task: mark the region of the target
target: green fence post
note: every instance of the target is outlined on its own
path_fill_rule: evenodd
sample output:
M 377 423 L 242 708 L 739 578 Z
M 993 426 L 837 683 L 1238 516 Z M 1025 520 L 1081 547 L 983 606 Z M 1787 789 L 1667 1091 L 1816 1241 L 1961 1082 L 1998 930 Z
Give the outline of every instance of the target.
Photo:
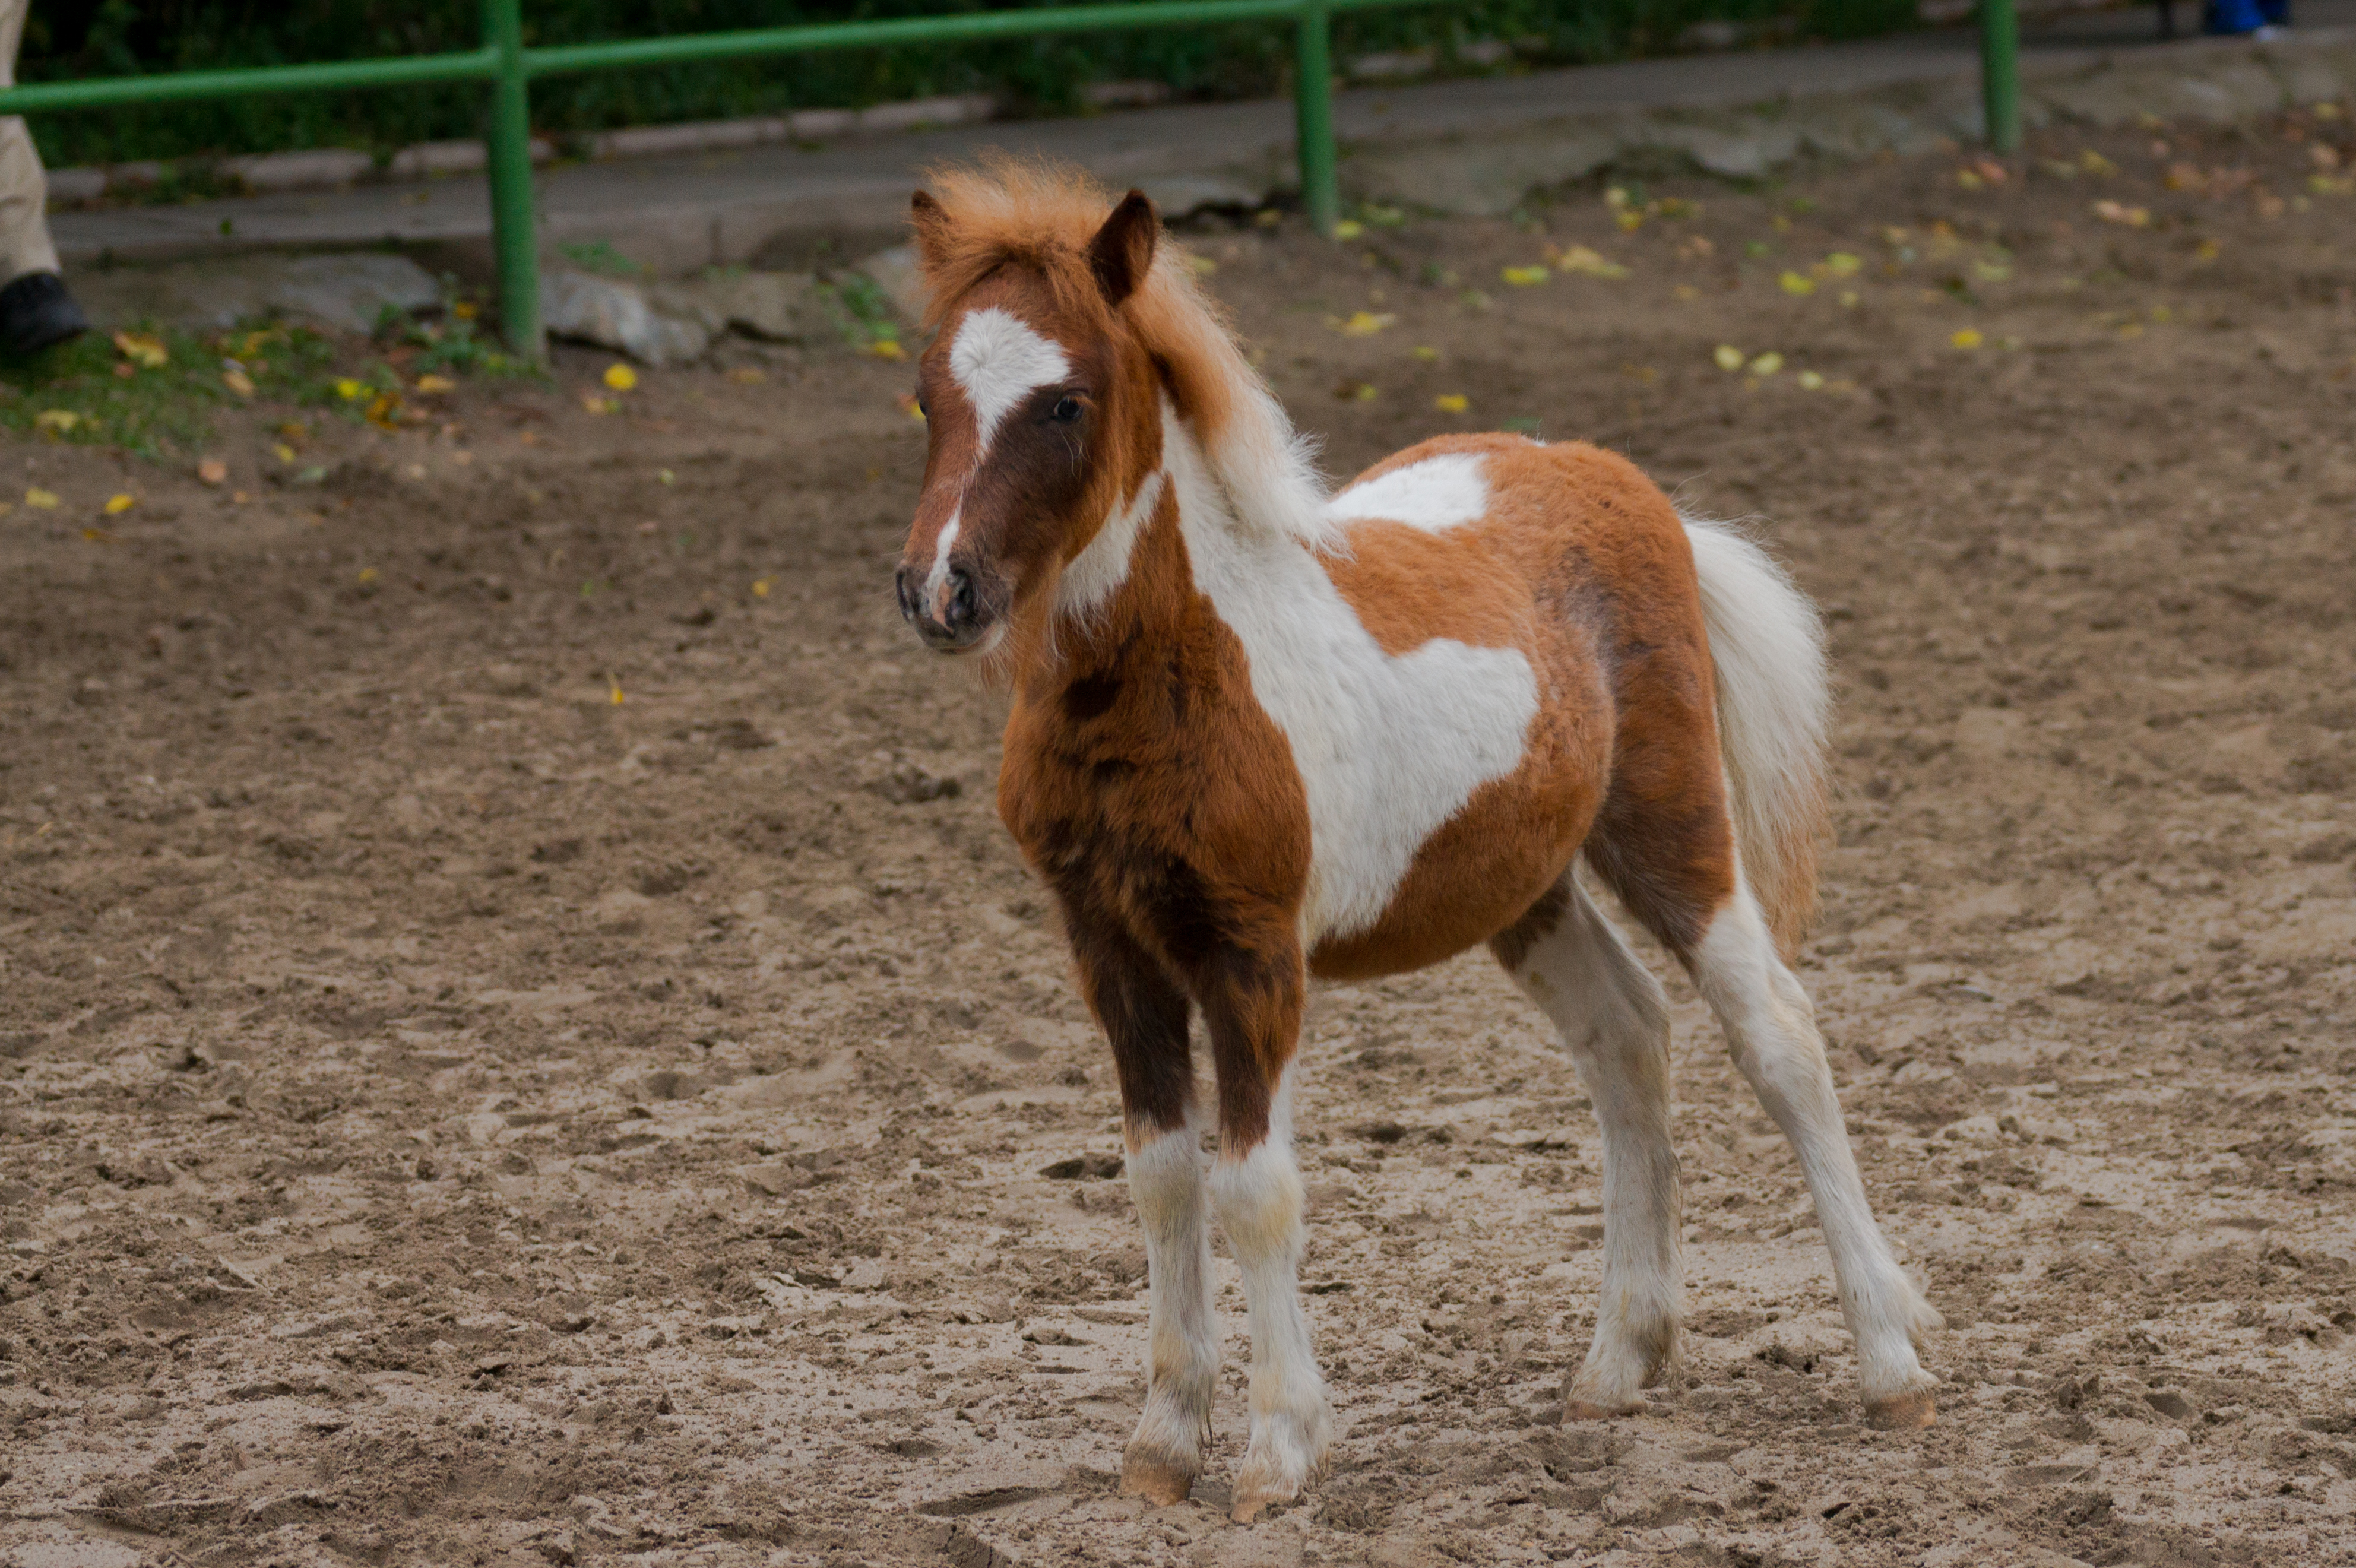
M 1305 210 L 1313 228 L 1322 235 L 1332 236 L 1340 217 L 1331 80 L 1330 15 L 1326 0 L 1305 0 L 1301 8 L 1297 39 L 1296 82 L 1297 155 Z
M 541 315 L 528 91 L 519 0 L 484 0 L 485 42 L 498 56 L 488 133 L 488 171 L 501 318 L 507 341 L 512 352 L 537 365 L 546 357 Z
M 1984 101 L 1987 138 L 1994 151 L 2007 155 L 2018 152 L 2022 142 L 2018 66 L 2019 32 L 2015 0 L 1980 0 L 1981 49 Z

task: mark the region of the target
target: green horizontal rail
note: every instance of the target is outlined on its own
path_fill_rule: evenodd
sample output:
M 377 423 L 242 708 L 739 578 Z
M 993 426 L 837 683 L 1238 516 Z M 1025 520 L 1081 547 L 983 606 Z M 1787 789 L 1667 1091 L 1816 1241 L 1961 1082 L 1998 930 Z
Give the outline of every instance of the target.
M 499 73 L 498 56 L 487 47 L 474 51 L 302 65 L 183 72 L 21 85 L 0 91 L 0 115 L 275 93 L 398 87 L 455 81 L 490 81 Z
M 742 30 L 681 37 L 526 48 L 526 69 L 531 76 L 697 61 L 742 56 L 914 44 L 964 42 L 1076 32 L 1130 30 L 1177 26 L 1205 26 L 1265 20 L 1301 20 L 1311 0 L 1160 0 L 1151 4 L 1106 4 Z M 1326 9 L 1338 10 L 1440 4 L 1445 0 L 1328 0 Z

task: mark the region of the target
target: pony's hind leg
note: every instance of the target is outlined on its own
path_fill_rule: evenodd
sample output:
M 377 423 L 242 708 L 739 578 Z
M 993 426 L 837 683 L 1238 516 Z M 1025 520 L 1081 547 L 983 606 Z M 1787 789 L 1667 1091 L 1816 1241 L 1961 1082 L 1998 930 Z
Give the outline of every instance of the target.
M 1111 1041 L 1123 1099 L 1127 1179 L 1145 1236 L 1149 1272 L 1150 1336 L 1147 1394 L 1143 1414 L 1124 1455 L 1121 1489 L 1166 1505 L 1185 1500 L 1203 1465 L 1218 1363 L 1204 1160 L 1192 1115 L 1193 1072 L 1188 1034 L 1190 1003 L 1156 961 L 1115 924 L 1073 917 L 1069 922 L 1083 991 Z
M 1832 1256 L 1841 1305 L 1858 1350 L 1861 1389 L 1869 1422 L 1882 1427 L 1915 1427 L 1932 1424 L 1933 1379 L 1919 1364 L 1915 1340 L 1943 1321 L 1899 1265 L 1870 1210 L 1852 1153 L 1821 1035 L 1807 995 L 1783 963 L 1750 889 L 1739 881 L 1731 899 L 1718 908 L 1702 934 L 1684 955 L 1697 987 L 1721 1022 L 1738 1066 L 1795 1149 Z
M 1670 1131 L 1669 1020 L 1661 987 L 1569 873 L 1490 945 L 1513 979 L 1555 1023 L 1595 1106 L 1601 1133 L 1603 1166 L 1604 1260 L 1595 1331 L 1584 1363 L 1565 1389 L 1567 1418 L 1592 1418 L 1630 1413 L 1639 1407 L 1639 1394 L 1674 1358 L 1682 1305 L 1678 1165 Z

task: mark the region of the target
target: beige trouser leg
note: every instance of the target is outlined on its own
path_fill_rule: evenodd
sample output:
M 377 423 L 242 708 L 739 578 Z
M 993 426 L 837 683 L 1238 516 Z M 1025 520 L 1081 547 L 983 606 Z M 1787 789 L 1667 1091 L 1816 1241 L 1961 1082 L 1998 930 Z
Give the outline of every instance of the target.
M 59 271 L 59 261 L 46 225 L 46 177 L 28 129 L 21 116 L 0 117 L 0 283 L 30 272 Z M 30 0 L 0 0 L 0 86 L 14 86 L 16 60 Z

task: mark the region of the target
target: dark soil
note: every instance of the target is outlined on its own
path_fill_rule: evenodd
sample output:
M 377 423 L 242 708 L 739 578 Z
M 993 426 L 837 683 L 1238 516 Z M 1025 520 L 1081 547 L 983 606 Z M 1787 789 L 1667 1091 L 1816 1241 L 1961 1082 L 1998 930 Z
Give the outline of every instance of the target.
M 605 361 L 563 353 L 555 387 L 468 387 L 421 433 L 335 427 L 284 462 L 267 410 L 222 432 L 229 483 L 26 439 L 5 455 L 63 504 L 0 517 L 0 1552 L 12 1563 L 2326 1563 L 2354 1544 L 2356 1051 L 2356 208 L 2312 149 L 2350 147 L 2345 119 L 2249 132 L 2051 138 L 1999 185 L 1959 186 L 1960 155 L 1887 162 L 1748 194 L 1672 177 L 1628 200 L 1699 202 L 1623 233 L 1591 189 L 1522 228 L 1415 221 L 1332 247 L 1290 222 L 1190 235 L 1284 397 L 1344 473 L 1428 432 L 1523 421 L 1627 450 L 1695 510 L 1756 516 L 1828 613 L 1843 685 L 1838 837 L 1808 964 L 1870 1190 L 1951 1325 L 1931 1339 L 1942 1423 L 1921 1435 L 1867 1432 L 1808 1199 L 1689 990 L 1674 983 L 1693 1320 L 1683 1373 L 1632 1421 L 1558 1426 L 1553 1402 L 1589 1331 L 1599 1258 L 1595 1130 L 1568 1062 L 1483 956 L 1314 1000 L 1301 1116 L 1314 1211 L 1306 1279 L 1342 1432 L 1331 1477 L 1268 1523 L 1230 1528 L 1217 1507 L 1243 1434 L 1243 1339 L 1232 1274 L 1217 1464 L 1194 1504 L 1151 1511 L 1111 1490 L 1141 1391 L 1143 1257 L 1122 1183 L 1114 1083 L 1046 911 L 992 815 L 998 698 L 924 654 L 896 623 L 888 583 L 924 452 L 904 366 L 741 347 L 735 367 L 649 375 L 607 415 L 583 409 Z M 1500 273 L 1575 243 L 1632 270 L 1514 287 Z M 1718 346 L 1783 356 L 1779 374 L 1720 371 Z

